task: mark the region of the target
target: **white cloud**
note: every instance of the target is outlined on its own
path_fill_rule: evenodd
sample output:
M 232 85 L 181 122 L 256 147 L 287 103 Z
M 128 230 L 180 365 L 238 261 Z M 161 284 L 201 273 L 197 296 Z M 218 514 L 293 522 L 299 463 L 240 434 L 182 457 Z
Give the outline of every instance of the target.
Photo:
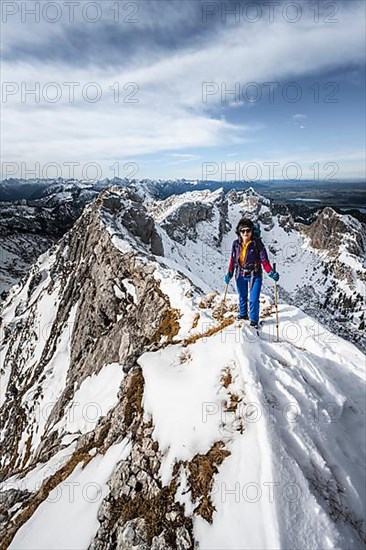
M 188 154 L 172 153 L 167 156 L 172 157 L 176 160 L 166 163 L 166 165 L 170 165 L 170 166 L 188 162 L 191 162 L 196 160 L 200 158 L 199 155 L 193 154 Z
M 295 125 L 299 127 L 300 131 L 301 130 L 305 129 L 305 124 L 304 126 L 303 121 L 307 119 L 307 115 L 298 113 L 292 116 L 292 118 L 294 122 Z
M 163 58 L 158 57 L 152 44 L 149 54 L 120 69 L 113 66 L 78 67 L 64 63 L 8 61 L 3 62 L 3 82 L 32 83 L 39 82 L 42 90 L 46 82 L 57 81 L 62 87 L 64 82 L 97 82 L 103 91 L 102 100 L 95 104 L 90 104 L 79 98 L 73 105 L 68 104 L 66 91 L 62 100 L 54 105 L 47 103 L 20 103 L 18 94 L 2 105 L 3 125 L 3 160 L 34 162 L 97 161 L 105 162 L 147 154 L 204 147 L 215 147 L 242 144 L 253 139 L 254 126 L 233 124 L 215 114 L 220 104 L 228 107 L 230 98 L 223 105 L 221 97 L 222 85 L 230 89 L 237 82 L 276 82 L 286 78 L 292 80 L 305 75 L 349 63 L 360 63 L 363 58 L 363 9 L 360 2 L 343 12 L 340 23 L 333 25 L 321 23 L 315 24 L 305 18 L 293 25 L 280 20 L 271 24 L 261 21 L 250 26 L 246 23 L 221 28 L 198 49 L 190 46 L 177 51 L 166 52 Z M 128 82 L 137 83 L 139 104 L 115 103 L 110 86 L 119 81 L 124 95 L 123 85 Z M 219 91 L 208 97 L 206 103 L 202 101 L 202 82 L 215 82 Z M 297 112 L 292 119 L 298 123 L 303 122 L 305 115 Z M 35 39 L 42 43 L 41 34 Z M 62 26 L 58 31 L 62 38 Z M 24 34 L 29 38 L 24 26 Z

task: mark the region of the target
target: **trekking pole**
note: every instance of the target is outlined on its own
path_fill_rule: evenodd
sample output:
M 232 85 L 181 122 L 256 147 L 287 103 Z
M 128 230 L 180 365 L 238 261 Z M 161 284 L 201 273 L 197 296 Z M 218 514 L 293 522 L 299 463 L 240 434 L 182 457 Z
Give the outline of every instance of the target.
M 221 305 L 220 319 L 222 319 L 223 315 L 223 310 L 226 299 L 227 292 L 229 284 L 229 282 L 226 286 L 223 299 Z
M 277 283 L 275 280 L 274 285 L 274 297 L 275 301 L 276 321 L 276 328 L 277 342 L 279 342 L 279 327 L 278 308 L 278 294 Z M 276 271 L 276 263 L 273 263 L 273 270 Z

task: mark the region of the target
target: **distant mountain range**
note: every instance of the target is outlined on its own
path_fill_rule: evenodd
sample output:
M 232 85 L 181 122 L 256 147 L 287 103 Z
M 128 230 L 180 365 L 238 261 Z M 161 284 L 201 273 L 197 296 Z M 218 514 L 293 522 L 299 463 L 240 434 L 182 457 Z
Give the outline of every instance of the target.
M 222 188 L 227 192 L 231 189 L 244 190 L 253 187 L 258 192 L 282 202 L 318 202 L 319 207 L 329 205 L 336 207 L 362 209 L 366 210 L 366 197 L 365 182 L 359 181 L 326 182 L 310 180 L 280 180 L 251 182 L 242 181 L 189 180 L 184 178 L 180 179 L 140 179 L 116 178 L 93 181 L 60 178 L 54 179 L 23 179 L 11 178 L 0 181 L 0 201 L 11 201 L 24 199 L 31 200 L 37 200 L 51 194 L 78 188 L 92 192 L 98 192 L 109 185 L 125 186 L 132 184 L 137 185 L 159 199 L 164 199 L 173 194 L 180 194 L 192 190 L 201 190 L 208 189 L 212 191 Z

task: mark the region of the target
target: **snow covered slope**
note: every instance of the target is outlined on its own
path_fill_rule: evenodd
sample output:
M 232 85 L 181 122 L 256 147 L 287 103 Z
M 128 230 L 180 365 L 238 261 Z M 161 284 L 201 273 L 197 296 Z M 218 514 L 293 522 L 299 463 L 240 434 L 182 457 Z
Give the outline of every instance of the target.
M 0 548 L 57 549 L 75 548 L 140 550 L 187 549 L 363 548 L 365 540 L 365 356 L 362 351 L 283 298 L 285 290 L 280 293 L 280 342 L 276 342 L 271 280 L 266 277 L 261 298 L 262 327 L 259 334 L 248 326 L 235 324 L 237 298 L 232 285 L 224 308 L 221 303 L 222 280 L 237 219 L 244 211 L 259 217 L 272 260 L 293 237 L 304 243 L 289 216 L 273 214 L 271 202 L 253 193 L 200 193 L 154 206 L 146 204 L 136 189 L 115 187 L 102 192 L 55 248 L 41 256 L 24 282 L 13 288 L 2 310 L 0 392 L 1 459 Z M 281 271 L 291 282 L 291 260 L 286 261 Z M 307 259 L 319 253 L 309 248 Z
M 318 327 L 318 336 L 314 337 L 315 322 L 295 308 L 283 305 L 279 310 L 285 325 L 296 319 L 302 330 L 285 341 L 275 342 L 273 316 L 267 321 L 259 338 L 249 327 L 229 327 L 186 348 L 172 346 L 161 352 L 144 354 L 140 359 L 145 380 L 144 407 L 156 426 L 153 435 L 167 454 L 160 470 L 165 483 L 169 483 L 171 470 L 176 459 L 190 462 L 198 453 L 205 454 L 220 437 L 230 452 L 216 476 L 212 489 L 212 505 L 217 509 L 210 524 L 198 515 L 193 522 L 195 536 L 203 548 L 217 549 L 226 548 L 361 548 L 365 500 L 363 495 L 365 450 L 364 356 L 352 345 L 337 339 L 322 327 Z M 181 472 L 186 484 L 181 500 L 190 514 L 195 508 L 194 491 L 188 482 L 191 467 L 182 464 Z

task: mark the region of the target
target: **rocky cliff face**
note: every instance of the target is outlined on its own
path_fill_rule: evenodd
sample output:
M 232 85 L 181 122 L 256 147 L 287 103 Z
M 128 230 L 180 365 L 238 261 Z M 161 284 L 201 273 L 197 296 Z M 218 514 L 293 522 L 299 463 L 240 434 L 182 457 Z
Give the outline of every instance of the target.
M 35 262 L 39 255 L 43 253 L 59 240 L 73 225 L 80 215 L 87 204 L 96 198 L 98 193 L 76 187 L 66 190 L 61 186 L 56 186 L 43 197 L 36 199 L 22 200 L 10 202 L 0 202 L 0 236 L 1 240 L 0 247 L 0 300 L 5 298 L 7 290 L 24 276 L 26 276 L 31 265 Z
M 361 258 L 366 257 L 366 245 L 365 228 L 363 224 L 351 216 L 339 214 L 330 207 L 325 207 L 319 214 L 312 224 L 302 228 L 304 234 L 308 236 L 312 247 L 319 250 L 326 251 L 331 255 L 335 256 L 341 254 L 342 248 L 351 254 Z
M 327 207 L 319 214 L 314 222 L 308 226 L 299 224 L 299 230 L 306 237 L 309 244 L 321 257 L 321 269 L 323 274 L 321 290 L 325 298 L 319 302 L 324 315 L 329 313 L 331 326 L 341 334 L 354 341 L 362 344 L 364 336 L 364 324 L 366 277 L 366 225 L 349 215 L 342 215 Z
M 210 240 L 214 246 L 218 247 L 221 245 L 224 234 L 231 228 L 228 219 L 228 202 L 224 193 L 221 189 L 215 192 L 206 191 L 195 191 L 183 194 L 178 196 L 174 195 L 162 201 L 147 202 L 147 208 L 156 221 L 172 240 L 180 244 L 184 245 L 189 241 L 196 242 L 203 238 L 199 231 L 200 227 L 207 226 L 211 228 Z
M 110 480 L 110 493 L 102 503 L 98 515 L 100 525 L 91 548 L 193 548 L 192 520 L 185 517 L 183 507 L 174 501 L 181 466 L 177 464 L 173 479 L 168 487 L 163 487 L 158 472 L 162 456 L 152 437 L 153 425 L 143 419 L 142 401 L 144 382 L 137 360 L 143 352 L 160 349 L 178 338 L 182 313 L 173 307 L 168 295 L 162 291 L 156 272 L 158 265 L 164 265 L 162 241 L 139 196 L 130 189 L 106 191 L 93 203 L 54 249 L 42 256 L 33 267 L 25 284 L 13 289 L 5 305 L 3 315 L 1 422 L 2 432 L 1 476 L 5 484 L 1 505 L 2 539 L 1 548 L 7 548 L 14 536 L 56 488 L 78 467 L 84 468 L 96 454 L 104 455 L 116 445 L 129 441 L 131 454 L 116 467 Z M 69 416 L 87 379 L 103 375 L 112 365 L 117 382 L 115 403 L 86 428 L 69 422 Z M 38 486 L 21 485 L 39 466 L 56 462 Z M 209 463 L 220 463 L 226 455 L 218 446 Z M 191 296 L 198 292 L 189 282 Z M 65 456 L 61 463 L 56 457 L 64 451 Z M 10 489 L 14 475 L 18 481 Z
M 19 415 L 25 422 L 18 422 L 16 431 L 12 424 L 11 410 L 18 402 L 21 411 L 25 392 L 37 387 L 37 383 L 45 376 L 45 369 L 56 352 L 61 335 L 66 329 L 70 334 L 70 366 L 67 372 L 67 382 L 48 418 L 45 429 L 58 421 L 75 390 L 91 372 L 97 373 L 105 363 L 120 362 L 128 369 L 145 345 L 159 339 L 159 329 L 169 309 L 169 303 L 159 291 L 158 284 L 152 276 L 153 269 L 137 258 L 135 249 L 125 254 L 117 253 L 110 234 L 101 224 L 101 215 L 108 216 L 112 210 L 116 216 L 118 205 L 121 210 L 121 220 L 131 225 L 134 219 L 141 214 L 132 202 L 129 208 L 122 208 L 123 198 L 108 194 L 97 201 L 74 226 L 70 233 L 65 236 L 58 247 L 33 268 L 25 286 L 16 299 L 15 317 L 10 325 L 5 325 L 4 343 L 6 350 L 3 369 L 10 369 L 9 384 L 2 413 L 2 426 L 5 431 L 6 451 L 2 456 L 2 464 L 6 472 L 20 465 L 17 449 L 24 427 L 28 429 L 27 445 L 31 448 L 33 431 L 31 419 L 33 411 L 28 409 Z M 138 233 L 145 255 L 155 246 L 151 229 L 151 220 L 145 215 L 146 224 L 140 223 Z M 49 455 L 55 433 L 51 439 L 44 438 L 28 457 L 28 462 L 44 453 Z M 26 407 L 31 402 L 35 410 L 42 400 L 42 392 L 40 388 L 27 395 Z M 123 282 L 132 279 L 141 301 L 136 304 Z M 47 313 L 39 310 L 41 306 L 52 311 Z M 40 326 L 48 314 L 46 326 Z M 7 397 L 12 397 L 11 402 L 6 401 Z

